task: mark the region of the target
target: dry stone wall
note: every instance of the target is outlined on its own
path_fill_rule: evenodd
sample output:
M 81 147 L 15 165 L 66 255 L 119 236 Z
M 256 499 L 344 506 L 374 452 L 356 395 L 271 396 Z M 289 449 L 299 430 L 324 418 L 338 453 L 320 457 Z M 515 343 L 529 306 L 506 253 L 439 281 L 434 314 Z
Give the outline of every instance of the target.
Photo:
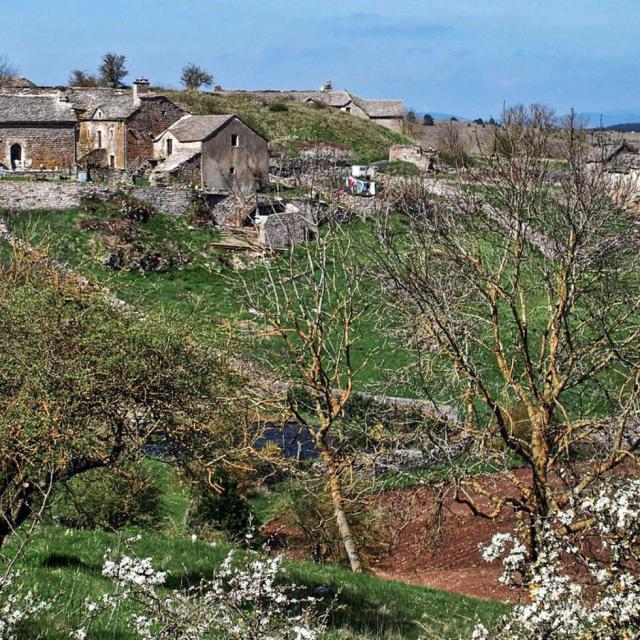
M 95 197 L 107 199 L 116 193 L 115 189 L 100 186 L 75 183 L 27 182 L 0 179 L 0 209 L 8 209 L 22 211 L 45 209 L 55 211 L 78 207 L 83 197 Z M 161 187 L 133 187 L 122 190 L 134 197 L 151 205 L 161 212 L 174 215 L 182 215 L 186 213 L 194 198 L 195 192 L 191 189 L 181 189 Z

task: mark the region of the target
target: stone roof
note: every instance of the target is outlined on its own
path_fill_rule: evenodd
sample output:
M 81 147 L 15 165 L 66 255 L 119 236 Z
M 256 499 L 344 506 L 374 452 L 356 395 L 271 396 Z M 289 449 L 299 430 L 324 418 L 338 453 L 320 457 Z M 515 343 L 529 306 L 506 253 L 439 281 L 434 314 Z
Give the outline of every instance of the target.
M 5 93 L 0 93 L 0 123 L 27 123 L 31 122 L 46 123 L 71 123 L 76 122 L 77 118 L 71 103 L 67 101 L 61 101 L 58 93 L 51 95 L 28 95 Z
M 230 114 L 225 115 L 217 115 L 197 116 L 189 115 L 185 116 L 172 125 L 168 130 L 174 135 L 179 142 L 192 142 L 203 141 L 210 137 L 231 120 L 237 116 Z
M 201 155 L 201 151 L 186 149 L 181 149 L 176 151 L 154 168 L 154 173 L 171 173 L 175 171 L 184 164 L 197 156 Z
M 318 91 L 314 92 L 306 92 L 306 100 L 311 100 L 318 103 L 337 108 L 343 107 L 351 103 L 353 99 L 350 93 L 346 91 Z
M 372 118 L 383 118 L 387 117 L 394 118 L 402 118 L 404 115 L 404 102 L 401 100 L 373 100 L 354 97 L 354 102 L 361 108 Z
M 32 88 L 36 87 L 35 83 L 34 83 L 27 78 L 22 76 L 13 76 L 15 77 L 7 78 L 2 81 L 2 86 L 10 88 Z
M 140 105 L 134 103 L 131 89 L 117 89 L 101 87 L 82 88 L 78 87 L 4 87 L 0 88 L 0 95 L 4 98 L 8 96 L 16 99 L 39 98 L 44 104 L 46 100 L 59 100 L 61 96 L 71 105 L 71 109 L 76 111 L 79 119 L 92 119 L 99 108 L 103 114 L 105 120 L 125 120 L 136 112 Z M 140 96 L 140 101 L 151 100 L 170 100 L 164 96 L 152 93 L 145 93 Z M 23 121 L 32 121 L 33 119 L 31 111 L 26 110 Z M 0 120 L 3 114 L 0 110 Z

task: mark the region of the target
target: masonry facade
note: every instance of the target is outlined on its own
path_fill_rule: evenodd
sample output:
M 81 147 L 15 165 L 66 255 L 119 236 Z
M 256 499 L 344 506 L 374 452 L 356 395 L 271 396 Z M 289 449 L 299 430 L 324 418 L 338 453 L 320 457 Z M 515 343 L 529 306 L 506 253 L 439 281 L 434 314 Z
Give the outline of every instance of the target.
M 0 163 L 7 169 L 70 169 L 76 165 L 92 165 L 115 170 L 129 170 L 137 164 L 153 158 L 153 140 L 186 112 L 166 97 L 150 93 L 148 80 L 138 79 L 132 89 L 11 87 L 0 90 Z
M 71 105 L 57 95 L 51 96 L 25 97 L 20 95 L 0 94 L 0 165 L 9 170 L 36 169 L 60 169 L 73 166 L 76 160 L 76 117 Z
M 268 178 L 269 166 L 268 142 L 236 116 L 230 115 L 194 116 L 189 115 L 182 118 L 155 140 L 155 157 L 160 162 L 150 177 L 157 182 L 181 182 L 190 184 L 210 192 L 234 192 L 249 193 L 257 190 L 260 184 Z

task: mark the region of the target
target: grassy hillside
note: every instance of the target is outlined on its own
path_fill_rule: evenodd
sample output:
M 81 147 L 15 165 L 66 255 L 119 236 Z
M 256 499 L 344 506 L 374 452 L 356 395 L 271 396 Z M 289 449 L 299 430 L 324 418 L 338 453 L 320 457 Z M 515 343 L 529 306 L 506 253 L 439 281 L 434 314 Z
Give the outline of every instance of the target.
M 329 143 L 341 145 L 351 150 L 354 163 L 365 163 L 388 159 L 389 148 L 392 144 L 408 142 L 406 138 L 370 121 L 352 116 L 334 109 L 303 104 L 290 101 L 269 105 L 263 100 L 249 94 L 219 95 L 209 93 L 165 91 L 166 95 L 175 101 L 186 106 L 192 113 L 200 115 L 234 113 L 271 142 L 284 145 L 290 154 L 295 155 L 301 145 L 312 143 Z
M 284 357 L 274 340 L 266 338 L 256 347 L 255 335 L 260 327 L 243 302 L 244 290 L 242 278 L 267 282 L 267 272 L 260 260 L 249 263 L 248 268 L 238 271 L 226 265 L 222 254 L 210 245 L 221 238 L 215 229 L 194 227 L 187 218 L 157 214 L 148 223 L 137 226 L 143 234 L 142 240 L 150 249 L 158 248 L 165 252 L 174 251 L 187 258 L 187 264 L 175 266 L 163 272 L 152 272 L 145 275 L 128 271 L 111 271 L 103 265 L 109 234 L 84 228 L 83 225 L 105 222 L 120 217 L 106 205 L 102 210 L 90 213 L 79 210 L 56 212 L 37 211 L 7 216 L 7 223 L 14 233 L 35 243 L 47 246 L 52 256 L 69 264 L 81 272 L 102 282 L 119 297 L 142 309 L 160 311 L 183 322 L 192 322 L 196 335 L 208 338 L 227 338 L 230 327 L 239 347 L 255 358 L 261 356 L 274 366 L 280 364 Z M 390 316 L 381 325 L 378 310 L 372 307 L 359 324 L 361 338 L 353 347 L 352 354 L 357 366 L 373 348 L 378 348 L 356 381 L 359 387 L 373 390 L 385 387 L 392 381 L 394 372 L 400 371 L 412 361 L 408 349 L 399 345 L 390 330 L 394 320 Z M 370 259 L 371 227 L 359 221 L 348 226 L 350 239 L 360 250 L 359 255 L 365 265 Z M 412 390 L 404 384 L 392 385 L 392 392 L 409 396 Z M 284 264 L 285 258 L 272 258 L 272 265 Z
M 507 609 L 499 603 L 458 596 L 441 591 L 384 580 L 367 575 L 355 575 L 342 567 L 317 565 L 307 562 L 290 562 L 286 564 L 287 579 L 312 592 L 321 586 L 330 594 L 337 594 L 339 607 L 333 616 L 327 640 L 415 640 L 423 635 L 438 640 L 468 638 L 476 620 L 480 619 L 488 626 Z M 112 589 L 111 583 L 100 574 L 105 550 L 119 548 L 123 539 L 139 531 L 133 530 L 117 534 L 88 530 L 73 530 L 48 523 L 38 529 L 19 565 L 24 580 L 40 596 L 51 599 L 64 593 L 64 599 L 57 602 L 64 607 L 64 615 L 43 613 L 37 625 L 38 638 L 42 640 L 62 640 L 68 638 L 68 630 L 80 624 L 85 598 L 96 600 Z M 230 550 L 226 545 L 192 541 L 184 525 L 186 501 L 183 491 L 168 467 L 157 465 L 165 490 L 166 520 L 159 530 L 140 531 L 143 539 L 134 546 L 139 557 L 152 557 L 156 567 L 170 572 L 169 588 L 194 584 L 211 575 Z M 99 622 L 91 631 L 93 640 L 128 640 L 134 637 L 120 616 L 116 614 Z

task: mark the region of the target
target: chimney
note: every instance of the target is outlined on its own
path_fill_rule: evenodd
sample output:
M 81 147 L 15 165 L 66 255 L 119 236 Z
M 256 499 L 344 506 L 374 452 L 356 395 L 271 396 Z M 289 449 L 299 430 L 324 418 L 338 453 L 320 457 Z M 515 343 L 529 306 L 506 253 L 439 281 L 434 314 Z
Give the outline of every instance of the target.
M 134 81 L 133 86 L 133 102 L 136 106 L 140 105 L 141 101 L 141 95 L 148 93 L 150 88 L 150 82 L 142 76 Z
M 66 102 L 68 103 L 70 100 L 65 88 L 60 88 L 58 91 L 58 101 L 63 103 Z

